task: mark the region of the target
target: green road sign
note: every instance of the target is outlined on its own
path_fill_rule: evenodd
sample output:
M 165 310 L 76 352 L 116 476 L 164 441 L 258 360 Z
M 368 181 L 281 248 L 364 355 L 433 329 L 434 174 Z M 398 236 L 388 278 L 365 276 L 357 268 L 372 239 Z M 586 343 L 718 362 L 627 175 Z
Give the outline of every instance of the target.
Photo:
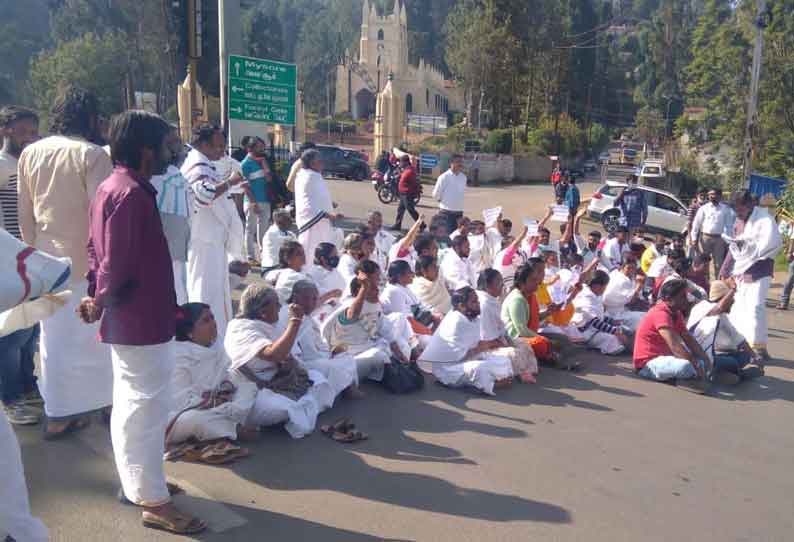
M 273 61 L 240 56 L 230 55 L 228 64 L 229 74 L 228 80 L 229 92 L 229 118 L 233 119 L 287 125 L 295 125 L 296 105 L 297 65 Z

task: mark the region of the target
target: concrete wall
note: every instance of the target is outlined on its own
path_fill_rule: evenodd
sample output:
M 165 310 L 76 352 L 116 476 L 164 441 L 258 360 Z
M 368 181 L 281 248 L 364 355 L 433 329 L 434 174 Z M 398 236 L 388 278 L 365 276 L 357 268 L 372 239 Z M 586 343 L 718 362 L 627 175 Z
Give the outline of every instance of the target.
M 524 157 L 515 157 L 515 176 L 517 181 L 549 181 L 552 171 L 552 162 L 546 156 Z
M 548 181 L 552 170 L 551 161 L 546 157 L 529 157 L 483 153 L 476 153 L 480 164 L 479 182 L 504 181 L 511 182 Z M 450 153 L 441 153 L 438 167 L 434 169 L 432 175 L 437 176 L 448 168 Z M 475 153 L 466 153 L 464 157 L 465 173 L 469 176 L 471 162 L 474 157 Z

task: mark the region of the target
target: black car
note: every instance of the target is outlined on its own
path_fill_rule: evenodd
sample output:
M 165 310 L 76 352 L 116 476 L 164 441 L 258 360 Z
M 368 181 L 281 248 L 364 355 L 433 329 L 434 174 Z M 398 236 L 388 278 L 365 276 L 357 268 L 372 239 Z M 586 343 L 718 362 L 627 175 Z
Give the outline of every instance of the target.
M 369 178 L 370 172 L 369 165 L 362 159 L 360 154 L 354 151 L 346 150 L 337 147 L 324 145 L 318 145 L 317 148 L 320 152 L 324 165 L 323 175 L 328 176 L 339 177 L 361 181 Z

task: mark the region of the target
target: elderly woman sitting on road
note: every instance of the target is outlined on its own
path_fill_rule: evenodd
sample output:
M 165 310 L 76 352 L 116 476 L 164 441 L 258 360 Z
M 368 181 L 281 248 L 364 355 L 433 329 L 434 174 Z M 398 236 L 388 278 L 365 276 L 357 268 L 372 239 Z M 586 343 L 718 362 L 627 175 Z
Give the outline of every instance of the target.
M 314 430 L 318 414 L 332 405 L 335 397 L 334 391 L 322 374 L 313 370 L 305 370 L 291 354 L 304 317 L 304 310 L 296 304 L 289 305 L 286 325 L 283 330 L 277 326 L 281 304 L 275 290 L 261 284 L 251 284 L 242 294 L 238 317 L 229 323 L 224 344 L 227 353 L 231 359 L 231 368 L 255 384 L 259 390 L 248 421 L 254 425 L 266 426 L 286 422 L 285 428 L 293 438 L 301 438 Z

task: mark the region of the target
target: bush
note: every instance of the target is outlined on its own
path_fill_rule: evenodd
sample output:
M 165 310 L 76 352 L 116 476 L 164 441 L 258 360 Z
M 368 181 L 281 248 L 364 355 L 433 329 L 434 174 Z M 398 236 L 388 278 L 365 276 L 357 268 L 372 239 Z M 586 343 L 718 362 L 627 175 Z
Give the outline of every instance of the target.
M 487 152 L 501 154 L 509 154 L 512 152 L 513 142 L 513 136 L 512 129 L 501 129 L 497 130 L 492 130 L 488 135 L 482 148 L 484 152 Z
M 323 133 L 327 133 L 330 126 L 330 132 L 338 134 L 341 133 L 345 135 L 357 134 L 357 128 L 356 124 L 348 121 L 346 122 L 341 122 L 335 119 L 329 119 L 325 118 L 317 120 L 315 126 L 317 131 Z

